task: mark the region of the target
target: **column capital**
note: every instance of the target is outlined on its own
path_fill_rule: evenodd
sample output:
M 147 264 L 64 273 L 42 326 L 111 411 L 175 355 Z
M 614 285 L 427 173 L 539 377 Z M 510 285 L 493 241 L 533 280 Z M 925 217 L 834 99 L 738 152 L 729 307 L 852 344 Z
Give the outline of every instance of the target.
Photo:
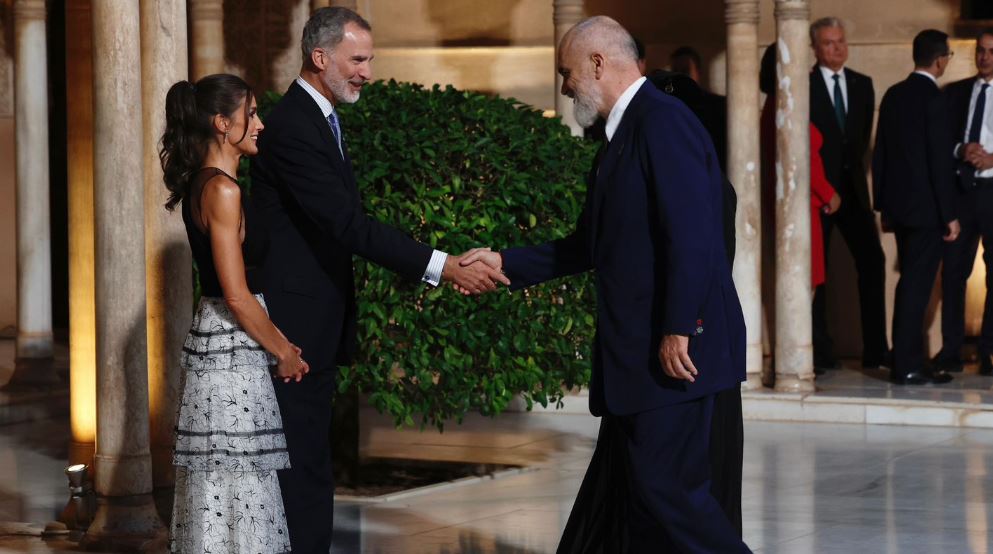
M 553 0 L 553 19 L 555 25 L 574 24 L 582 20 L 584 16 L 584 0 Z
M 759 5 L 758 0 L 725 0 L 725 19 L 727 24 L 742 23 L 746 23 L 757 24 L 760 19 Z
M 801 20 L 808 21 L 810 12 L 808 0 L 775 0 L 774 14 L 777 20 Z
M 46 20 L 46 5 L 45 0 L 15 0 L 13 4 L 13 11 L 15 19 L 38 20 Z
M 223 0 L 191 0 L 190 5 L 190 18 L 198 21 L 210 20 L 223 21 Z

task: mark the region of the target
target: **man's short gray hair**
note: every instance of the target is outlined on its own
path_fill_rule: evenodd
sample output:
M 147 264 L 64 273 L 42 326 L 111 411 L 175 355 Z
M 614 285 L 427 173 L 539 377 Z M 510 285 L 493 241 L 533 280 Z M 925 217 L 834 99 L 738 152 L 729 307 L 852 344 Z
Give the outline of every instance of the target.
M 593 16 L 579 22 L 569 32 L 574 41 L 594 50 L 598 50 L 607 57 L 615 57 L 636 62 L 640 59 L 637 45 L 633 36 L 619 23 L 613 19 L 606 16 Z
M 841 19 L 834 17 L 823 17 L 813 22 L 810 26 L 809 32 L 811 45 L 815 45 L 816 43 L 817 34 L 821 29 L 828 28 L 839 28 L 845 30 L 844 24 Z
M 310 63 L 311 53 L 316 49 L 321 48 L 332 50 L 343 40 L 346 24 L 352 23 L 367 31 L 371 31 L 371 25 L 363 18 L 353 11 L 343 7 L 329 7 L 316 10 L 304 26 L 301 42 L 304 63 Z

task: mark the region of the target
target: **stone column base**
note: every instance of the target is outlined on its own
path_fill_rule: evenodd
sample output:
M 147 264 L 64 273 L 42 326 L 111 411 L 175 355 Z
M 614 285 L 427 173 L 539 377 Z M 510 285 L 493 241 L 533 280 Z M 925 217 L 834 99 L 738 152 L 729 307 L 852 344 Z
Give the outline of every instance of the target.
M 801 393 L 810 392 L 814 392 L 815 388 L 812 377 L 808 379 L 795 375 L 783 374 L 777 373 L 775 377 L 775 383 L 774 390 L 778 392 Z
M 13 392 L 27 390 L 36 390 L 41 389 L 50 390 L 54 387 L 68 385 L 58 376 L 55 365 L 55 361 L 53 357 L 32 358 L 20 357 L 15 359 L 15 369 L 9 381 L 0 390 L 7 392 Z
M 87 550 L 122 552 L 162 552 L 168 547 L 168 532 L 159 517 L 151 494 L 120 497 L 98 497 L 97 502 L 97 510 L 93 521 L 80 543 Z

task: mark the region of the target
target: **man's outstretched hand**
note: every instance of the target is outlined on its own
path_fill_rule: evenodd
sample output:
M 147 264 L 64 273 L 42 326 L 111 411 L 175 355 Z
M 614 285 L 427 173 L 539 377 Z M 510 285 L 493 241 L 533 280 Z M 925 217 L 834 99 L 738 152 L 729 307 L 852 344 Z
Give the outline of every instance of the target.
M 481 294 L 496 289 L 498 283 L 505 285 L 510 285 L 510 280 L 501 272 L 502 260 L 499 253 L 492 252 L 487 248 L 477 248 L 467 252 L 460 256 L 448 255 L 442 275 L 443 280 L 452 282 L 456 290 L 464 295 L 475 294 Z M 474 263 L 479 261 L 483 263 Z

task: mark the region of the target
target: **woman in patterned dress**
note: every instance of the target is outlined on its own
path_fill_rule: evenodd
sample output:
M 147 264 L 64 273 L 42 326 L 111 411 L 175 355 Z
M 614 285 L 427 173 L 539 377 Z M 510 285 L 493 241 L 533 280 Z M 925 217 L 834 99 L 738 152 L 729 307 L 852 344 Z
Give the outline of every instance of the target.
M 299 350 L 270 322 L 255 274 L 269 246 L 263 222 L 253 214 L 235 178 L 241 156 L 257 154 L 256 139 L 263 128 L 251 88 L 241 79 L 232 75 L 208 75 L 195 84 L 182 80 L 171 87 L 166 99 L 166 126 L 160 153 L 165 183 L 171 194 L 165 208 L 171 210 L 180 203 L 189 241 L 199 273 L 202 295 L 180 358 L 183 370 L 175 452 L 176 480 L 170 546 L 175 553 L 286 553 L 290 546 L 276 471 L 289 466 L 281 420 L 270 377 L 299 381 L 309 369 Z

